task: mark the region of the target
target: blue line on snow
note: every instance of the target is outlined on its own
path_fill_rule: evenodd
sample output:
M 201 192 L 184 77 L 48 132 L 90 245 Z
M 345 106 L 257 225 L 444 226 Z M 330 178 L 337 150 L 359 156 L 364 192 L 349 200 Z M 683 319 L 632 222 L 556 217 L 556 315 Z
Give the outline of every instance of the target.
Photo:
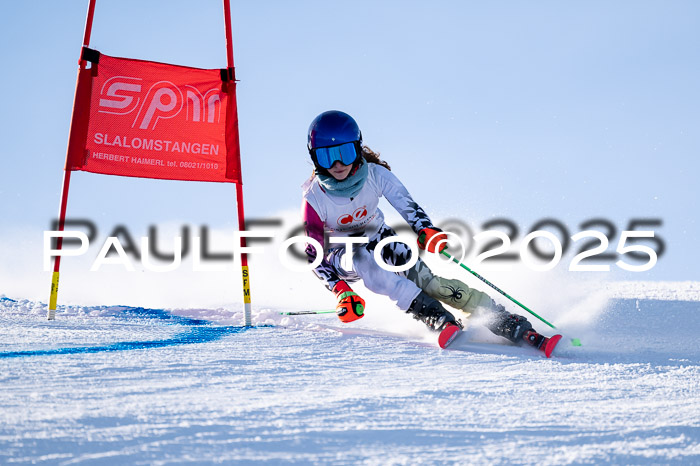
M 213 326 L 208 322 L 204 320 L 171 315 L 164 310 L 126 307 L 120 312 L 127 316 L 143 317 L 162 320 L 172 321 L 174 325 L 181 325 L 190 327 L 188 331 L 168 339 L 160 340 L 118 342 L 101 346 L 67 347 L 43 350 L 0 352 L 0 359 L 20 357 L 74 354 L 84 354 L 141 349 L 159 348 L 183 344 L 202 343 L 214 341 L 230 334 L 240 333 L 252 327 L 228 326 Z

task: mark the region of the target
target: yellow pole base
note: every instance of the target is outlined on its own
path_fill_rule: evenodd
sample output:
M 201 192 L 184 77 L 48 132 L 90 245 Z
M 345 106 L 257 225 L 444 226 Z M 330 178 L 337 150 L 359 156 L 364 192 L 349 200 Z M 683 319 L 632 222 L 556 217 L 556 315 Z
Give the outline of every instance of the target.
M 251 298 L 250 293 L 250 289 L 249 272 L 247 264 L 246 266 L 242 266 L 243 291 L 244 303 L 244 326 L 252 326 Z
M 52 275 L 51 287 L 49 303 L 49 306 L 47 314 L 47 320 L 55 320 L 55 312 L 57 304 L 58 285 L 59 279 L 59 272 L 55 271 Z

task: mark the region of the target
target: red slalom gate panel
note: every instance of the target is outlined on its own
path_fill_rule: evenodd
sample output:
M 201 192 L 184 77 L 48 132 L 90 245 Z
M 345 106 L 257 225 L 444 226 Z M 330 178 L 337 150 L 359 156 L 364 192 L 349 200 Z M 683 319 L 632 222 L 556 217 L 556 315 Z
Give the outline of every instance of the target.
M 113 175 L 161 179 L 240 183 L 240 164 L 235 86 L 232 70 L 200 69 L 139 60 L 111 57 L 85 47 L 83 58 L 91 63 L 91 67 L 80 71 L 69 144 L 66 169 Z

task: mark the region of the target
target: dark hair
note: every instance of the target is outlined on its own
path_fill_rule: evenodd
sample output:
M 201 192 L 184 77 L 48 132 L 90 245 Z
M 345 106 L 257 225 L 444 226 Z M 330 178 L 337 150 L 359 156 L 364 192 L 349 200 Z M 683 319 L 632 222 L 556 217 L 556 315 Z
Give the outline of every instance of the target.
M 388 170 L 392 170 L 391 169 L 388 163 L 380 159 L 380 154 L 377 152 L 375 152 L 367 146 L 363 144 L 362 149 L 362 155 L 365 160 L 369 163 L 373 163 L 382 166 Z

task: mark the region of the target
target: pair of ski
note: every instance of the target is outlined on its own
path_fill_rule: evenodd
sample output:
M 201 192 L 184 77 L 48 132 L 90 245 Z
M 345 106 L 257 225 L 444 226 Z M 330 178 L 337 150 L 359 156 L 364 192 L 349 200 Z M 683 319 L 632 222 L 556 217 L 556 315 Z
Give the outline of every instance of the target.
M 453 324 L 448 324 L 438 335 L 438 345 L 444 349 L 454 342 L 454 341 L 462 331 L 460 326 Z M 563 336 L 558 334 L 548 338 L 546 336 L 537 348 L 544 352 L 544 353 L 547 358 L 551 357 L 553 351 Z M 309 315 L 318 314 L 335 313 L 335 310 L 327 310 L 325 311 L 307 311 L 285 312 L 281 312 L 282 315 Z
M 456 324 L 449 323 L 438 335 L 438 345 L 444 349 L 451 345 L 463 330 Z M 558 334 L 551 337 L 544 337 L 538 347 L 544 353 L 547 358 L 551 357 L 552 353 L 562 337 L 562 335 Z

